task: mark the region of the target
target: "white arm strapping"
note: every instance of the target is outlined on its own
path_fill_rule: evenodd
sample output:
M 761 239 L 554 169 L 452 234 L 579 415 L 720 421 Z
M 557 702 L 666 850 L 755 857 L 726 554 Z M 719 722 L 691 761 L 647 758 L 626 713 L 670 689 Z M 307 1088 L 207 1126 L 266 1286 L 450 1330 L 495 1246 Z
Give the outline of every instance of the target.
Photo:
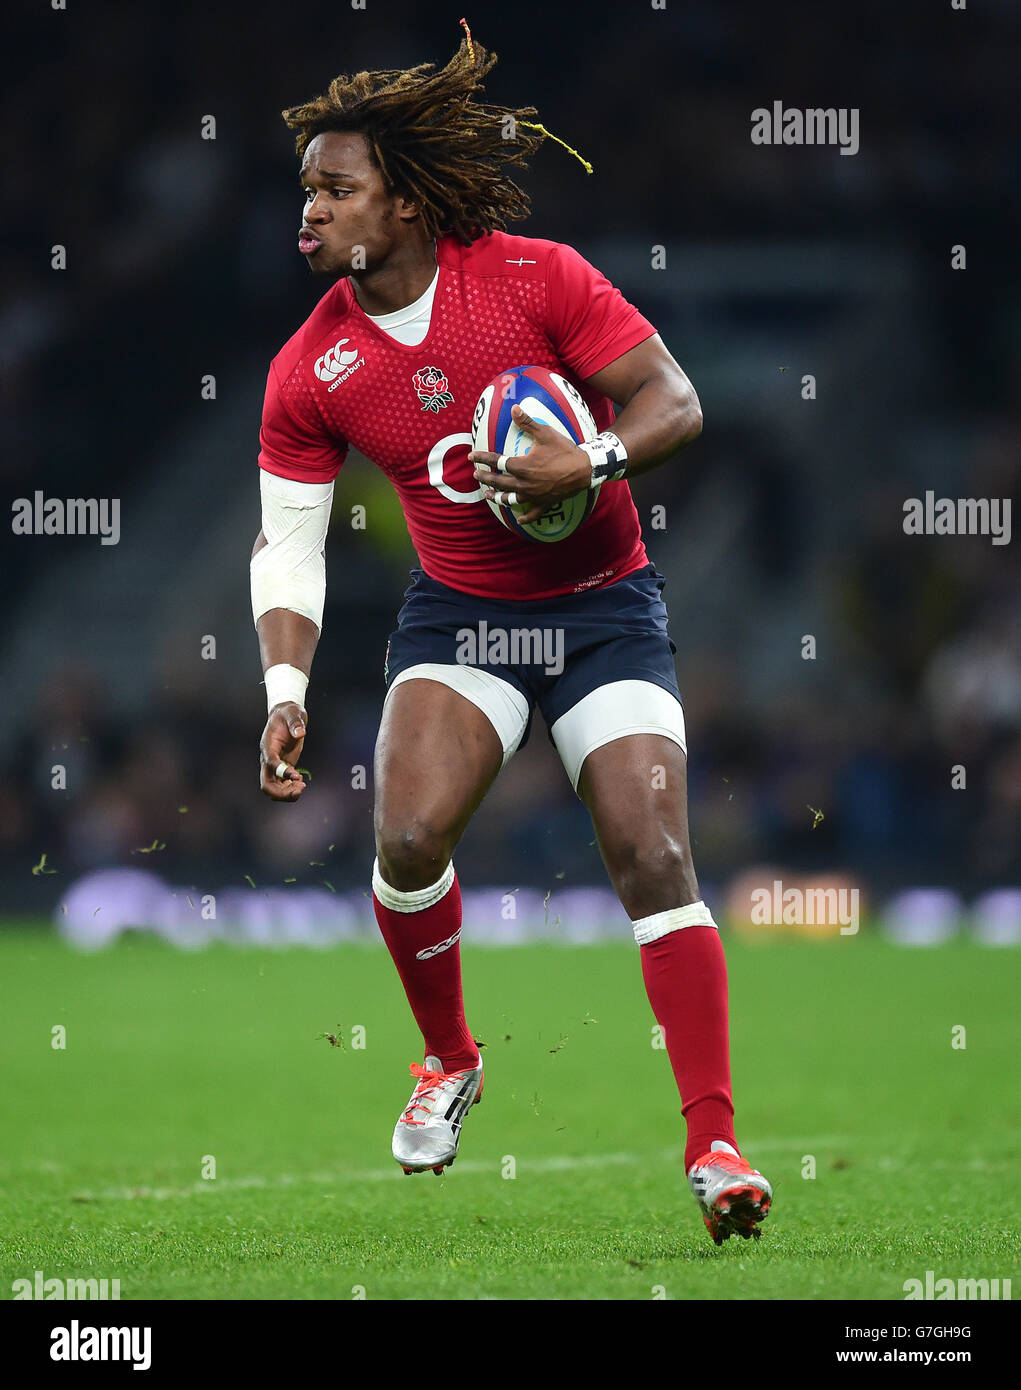
M 252 557 L 250 569 L 253 619 L 256 623 L 263 614 L 273 608 L 283 608 L 308 617 L 321 631 L 326 589 L 325 544 L 331 513 L 334 484 L 303 483 L 281 478 L 261 469 L 262 530 L 268 543 Z

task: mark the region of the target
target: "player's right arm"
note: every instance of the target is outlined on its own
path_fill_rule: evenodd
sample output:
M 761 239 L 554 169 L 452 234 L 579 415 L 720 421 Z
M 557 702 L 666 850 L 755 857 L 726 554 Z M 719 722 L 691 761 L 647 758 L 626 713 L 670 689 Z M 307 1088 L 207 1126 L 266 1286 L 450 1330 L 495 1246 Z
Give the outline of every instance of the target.
M 328 434 L 317 415 L 308 412 L 298 393 L 283 386 L 273 364 L 269 374 L 260 435 L 260 480 L 262 527 L 253 547 L 251 562 L 252 611 L 258 635 L 267 697 L 268 717 L 260 743 L 260 787 L 267 796 L 277 801 L 296 801 L 306 785 L 297 769 L 307 728 L 305 694 L 321 630 L 326 590 L 325 546 L 332 506 L 334 479 L 346 453 L 346 442 Z
M 302 704 L 295 700 L 285 701 L 270 709 L 260 744 L 260 787 L 273 800 L 295 801 L 304 789 L 304 781 L 297 769 L 307 726 L 307 714 Z M 261 617 L 257 626 L 264 670 L 276 665 L 287 665 L 308 675 L 319 633 L 313 624 L 283 609 L 274 609 Z M 276 768 L 281 768 L 283 776 L 276 776 Z
M 305 693 L 321 629 L 326 587 L 325 546 L 332 504 L 333 484 L 308 484 L 261 473 L 262 526 L 253 548 L 251 563 L 252 606 L 258 635 L 267 696 L 268 719 L 260 742 L 260 786 L 264 793 L 275 800 L 294 801 L 306 786 L 297 768 L 307 727 Z

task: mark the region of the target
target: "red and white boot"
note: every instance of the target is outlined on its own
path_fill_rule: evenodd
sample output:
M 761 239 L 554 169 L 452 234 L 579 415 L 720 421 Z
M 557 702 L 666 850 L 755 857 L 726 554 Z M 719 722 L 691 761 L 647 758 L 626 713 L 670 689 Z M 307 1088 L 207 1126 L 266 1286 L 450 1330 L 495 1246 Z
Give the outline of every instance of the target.
M 484 1078 L 481 1056 L 476 1067 L 450 1073 L 444 1072 L 440 1058 L 427 1055 L 424 1066 L 412 1063 L 410 1070 L 417 1082 L 409 1103 L 395 1125 L 392 1146 L 393 1156 L 407 1174 L 432 1169 L 437 1175 L 456 1158 L 463 1119 L 472 1105 L 481 1100 Z
M 768 1214 L 772 1201 L 772 1188 L 761 1173 L 754 1169 L 729 1145 L 722 1141 L 714 1141 L 710 1151 L 697 1158 L 688 1171 L 689 1184 L 701 1210 L 706 1227 L 715 1244 L 719 1246 L 735 1232 L 744 1239 L 761 1237 L 759 1224 Z

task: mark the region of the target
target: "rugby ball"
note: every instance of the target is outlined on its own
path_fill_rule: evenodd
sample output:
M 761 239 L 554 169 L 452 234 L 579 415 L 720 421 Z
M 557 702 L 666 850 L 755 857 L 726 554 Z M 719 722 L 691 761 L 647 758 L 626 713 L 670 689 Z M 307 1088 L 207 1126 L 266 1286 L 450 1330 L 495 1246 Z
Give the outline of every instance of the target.
M 529 453 L 533 438 L 516 424 L 511 415 L 513 405 L 518 404 L 531 419 L 547 424 L 578 444 L 594 439 L 599 432 L 589 408 L 576 387 L 561 375 L 541 366 L 522 366 L 500 373 L 484 390 L 475 409 L 472 432 L 473 448 L 513 458 Z M 522 536 L 541 542 L 557 542 L 573 534 L 595 508 L 600 486 L 569 496 L 534 522 L 523 524 L 517 519 L 531 508 L 527 502 L 506 506 L 487 499 L 489 507 L 504 526 Z

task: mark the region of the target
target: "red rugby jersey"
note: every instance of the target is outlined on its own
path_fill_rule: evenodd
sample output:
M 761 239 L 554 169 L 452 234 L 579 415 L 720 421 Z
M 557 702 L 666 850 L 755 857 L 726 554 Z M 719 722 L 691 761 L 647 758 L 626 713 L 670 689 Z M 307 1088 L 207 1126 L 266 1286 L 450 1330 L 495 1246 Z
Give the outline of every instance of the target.
M 615 417 L 611 401 L 584 381 L 657 331 L 593 266 L 568 245 L 494 232 L 465 247 L 450 235 L 437 240 L 439 274 L 428 335 L 419 346 L 401 345 L 371 321 L 357 304 L 348 278 L 338 281 L 270 364 L 260 437 L 260 467 L 293 481 L 333 481 L 351 444 L 387 474 L 399 494 L 412 541 L 425 574 L 458 590 L 488 597 L 522 599 L 553 597 L 609 583 L 649 563 L 627 480 L 604 484 L 592 514 L 573 535 L 557 543 L 538 543 L 504 528 L 485 503 L 468 459 L 473 413 L 482 390 L 500 373 L 525 364 L 555 369 L 573 381 L 590 406 L 599 430 L 609 427 Z

